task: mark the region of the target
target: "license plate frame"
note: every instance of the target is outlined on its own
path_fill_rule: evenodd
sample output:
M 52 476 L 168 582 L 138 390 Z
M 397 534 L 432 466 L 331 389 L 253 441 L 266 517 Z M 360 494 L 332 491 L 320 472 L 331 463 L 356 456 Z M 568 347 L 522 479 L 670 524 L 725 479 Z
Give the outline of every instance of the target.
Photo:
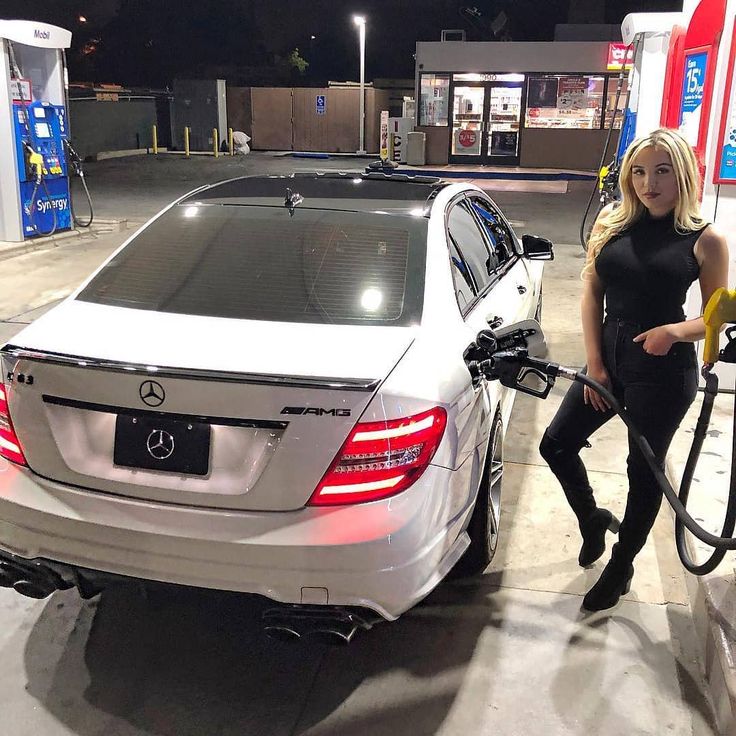
M 116 420 L 113 454 L 113 462 L 117 466 L 140 470 L 151 470 L 179 475 L 205 476 L 209 474 L 209 464 L 211 444 L 211 424 L 193 419 L 164 417 L 152 415 L 123 413 L 117 415 Z

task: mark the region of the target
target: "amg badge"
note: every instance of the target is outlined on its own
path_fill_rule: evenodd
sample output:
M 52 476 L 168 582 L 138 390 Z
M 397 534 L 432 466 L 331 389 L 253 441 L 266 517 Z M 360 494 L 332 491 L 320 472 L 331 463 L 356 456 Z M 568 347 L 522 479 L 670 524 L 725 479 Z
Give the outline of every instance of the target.
M 334 408 L 330 409 L 314 407 L 299 407 L 287 406 L 282 409 L 280 413 L 283 415 L 303 415 L 324 416 L 347 417 L 351 416 L 351 409 L 342 409 Z

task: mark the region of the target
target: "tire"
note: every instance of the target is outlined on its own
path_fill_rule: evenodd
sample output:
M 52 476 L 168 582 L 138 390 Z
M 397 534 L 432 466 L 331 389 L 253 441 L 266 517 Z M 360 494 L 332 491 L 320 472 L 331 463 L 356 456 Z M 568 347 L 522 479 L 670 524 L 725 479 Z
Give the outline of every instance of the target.
M 470 545 L 458 564 L 459 572 L 465 575 L 477 575 L 483 572 L 492 560 L 497 549 L 499 536 L 500 511 L 503 477 L 503 425 L 500 415 L 497 414 L 493 423 L 484 470 L 479 486 L 474 510 L 467 530 L 471 540 Z

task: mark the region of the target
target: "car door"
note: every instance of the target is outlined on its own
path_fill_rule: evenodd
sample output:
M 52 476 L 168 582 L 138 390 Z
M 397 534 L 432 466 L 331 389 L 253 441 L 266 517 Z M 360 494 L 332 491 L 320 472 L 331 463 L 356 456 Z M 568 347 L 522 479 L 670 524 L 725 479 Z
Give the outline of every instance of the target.
M 471 202 L 464 196 L 460 196 L 451 203 L 447 215 L 447 240 L 457 301 L 463 318 L 468 344 L 474 340 L 479 331 L 490 328 L 486 317 L 499 315 L 489 315 L 491 293 L 499 286 L 500 278 L 495 269 L 494 257 L 488 246 L 480 225 L 473 212 Z M 494 413 L 501 399 L 503 390 L 499 383 L 482 380 L 473 385 L 472 407 L 464 412 L 463 426 L 459 427 L 460 439 L 459 452 L 462 456 L 476 448 L 481 448 L 480 459 L 484 453 Z

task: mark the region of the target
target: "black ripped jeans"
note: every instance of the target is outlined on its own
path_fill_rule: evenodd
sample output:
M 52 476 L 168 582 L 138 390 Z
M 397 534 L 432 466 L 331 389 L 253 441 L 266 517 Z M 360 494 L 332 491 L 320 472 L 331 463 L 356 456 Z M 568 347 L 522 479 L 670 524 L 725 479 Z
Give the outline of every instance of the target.
M 603 325 L 603 360 L 611 380 L 613 393 L 651 446 L 658 461 L 662 467 L 671 441 L 696 394 L 698 379 L 698 372 L 694 346 L 689 343 L 674 343 L 667 356 L 651 356 L 644 351 L 642 345 L 632 342 L 633 337 L 647 329 L 638 324 L 608 318 Z M 613 410 L 601 412 L 584 403 L 582 383 L 574 382 L 540 443 L 540 452 L 561 484 L 568 501 L 580 524 L 584 523 L 597 508 L 584 465 L 579 455 L 589 436 L 614 416 Z M 662 494 L 643 456 L 629 433 L 627 468 L 629 488 L 625 513 L 620 529 L 615 554 L 622 562 L 630 563 L 643 546 L 660 508 Z

